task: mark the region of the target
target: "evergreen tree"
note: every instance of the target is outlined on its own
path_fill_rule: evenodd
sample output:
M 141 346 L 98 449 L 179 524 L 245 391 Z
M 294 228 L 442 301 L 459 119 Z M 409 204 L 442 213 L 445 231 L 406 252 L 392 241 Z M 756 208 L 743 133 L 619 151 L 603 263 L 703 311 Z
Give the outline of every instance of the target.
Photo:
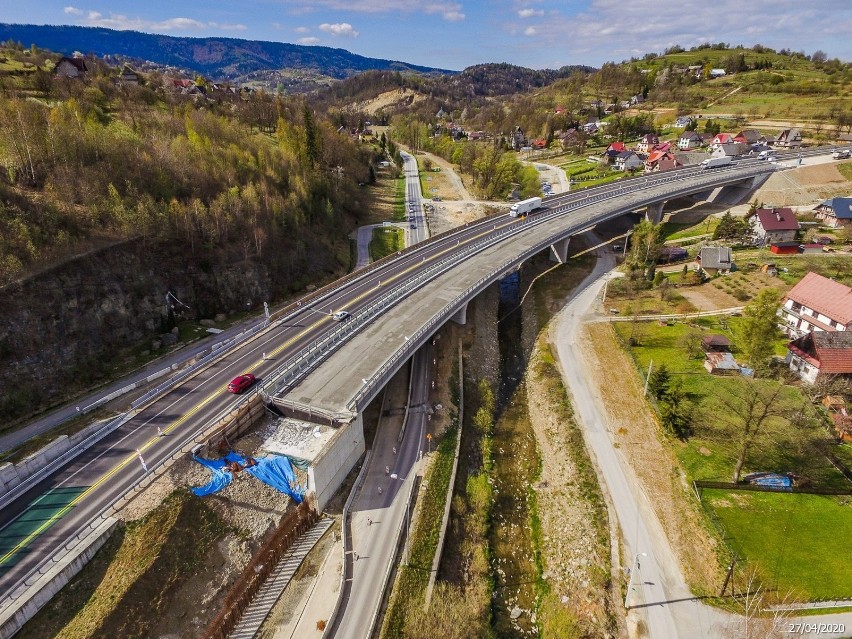
M 765 371 L 768 367 L 774 352 L 774 341 L 778 335 L 777 320 L 776 314 L 781 297 L 776 289 L 765 289 L 760 291 L 755 299 L 744 308 L 743 317 L 738 330 L 739 346 L 746 362 L 756 370 Z

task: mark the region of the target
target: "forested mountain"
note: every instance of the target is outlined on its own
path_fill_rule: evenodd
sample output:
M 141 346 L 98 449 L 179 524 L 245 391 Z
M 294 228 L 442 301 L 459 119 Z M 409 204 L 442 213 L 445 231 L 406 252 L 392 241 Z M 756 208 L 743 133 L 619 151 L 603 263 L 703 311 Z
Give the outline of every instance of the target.
M 0 382 L 17 390 L 0 398 L 0 422 L 50 401 L 58 394 L 106 375 L 119 352 L 172 330 L 176 320 L 205 318 L 254 309 L 304 290 L 304 286 L 344 273 L 349 265 L 349 233 L 367 206 L 368 188 L 381 149 L 352 139 L 299 98 L 276 98 L 261 92 L 217 92 L 205 97 L 169 91 L 171 84 L 151 78 L 142 86 L 116 84 L 118 70 L 92 60 L 84 79 L 55 78 L 49 70 L 58 56 L 32 49 L 0 51 Z M 173 308 L 162 302 L 168 291 L 187 305 Z
M 537 70 L 504 63 L 491 63 L 472 66 L 465 69 L 459 74 L 438 83 L 450 87 L 449 92 L 468 96 L 504 96 L 527 92 L 546 86 L 558 80 L 570 77 L 576 73 L 590 73 L 594 71 L 592 67 L 575 65 L 562 67 L 558 70 L 545 69 Z
M 190 70 L 216 80 L 230 80 L 256 71 L 286 69 L 302 70 L 337 79 L 342 79 L 367 70 L 400 70 L 424 73 L 454 73 L 449 71 L 388 60 L 364 57 L 342 49 L 230 38 L 199 38 L 177 37 L 92 27 L 0 24 L 0 41 L 12 40 L 27 46 L 33 45 L 69 55 L 75 51 L 99 56 L 117 55 Z

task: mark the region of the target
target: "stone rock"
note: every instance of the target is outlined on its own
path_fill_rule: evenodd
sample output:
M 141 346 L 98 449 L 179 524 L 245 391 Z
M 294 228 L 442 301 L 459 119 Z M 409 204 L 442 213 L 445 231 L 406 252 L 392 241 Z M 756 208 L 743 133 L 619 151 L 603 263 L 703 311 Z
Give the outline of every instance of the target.
M 219 313 L 215 315 L 215 322 L 219 323 L 224 322 L 227 318 L 227 316 L 223 313 Z
M 306 291 L 308 292 L 312 292 L 316 290 L 317 289 L 316 285 L 312 284 L 308 284 L 305 288 Z
M 523 613 L 522 609 L 517 606 L 515 606 L 510 613 L 510 618 L 514 620 L 514 619 L 518 619 L 522 614 Z
M 176 344 L 178 341 L 178 337 L 173 333 L 167 333 L 159 336 L 159 340 L 163 346 L 168 346 Z
M 179 336 L 180 332 L 180 329 L 176 326 L 171 329 L 171 334 L 176 335 L 174 336 Z
M 162 342 L 159 340 L 153 340 L 151 343 L 151 351 L 155 351 L 159 350 L 162 346 Z
M 211 319 L 203 319 L 199 322 L 202 326 L 209 327 L 214 327 L 215 325 L 215 321 Z

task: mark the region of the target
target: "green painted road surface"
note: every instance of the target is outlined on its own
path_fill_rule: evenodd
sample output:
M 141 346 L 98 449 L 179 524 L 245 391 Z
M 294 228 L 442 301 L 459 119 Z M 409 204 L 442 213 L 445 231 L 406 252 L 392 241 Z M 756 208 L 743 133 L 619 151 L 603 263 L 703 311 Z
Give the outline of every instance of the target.
M 0 532 L 0 575 L 15 565 L 25 552 L 30 543 L 61 518 L 58 514 L 72 502 L 79 495 L 86 490 L 86 486 L 63 488 L 52 490 L 36 500 L 19 516 Z

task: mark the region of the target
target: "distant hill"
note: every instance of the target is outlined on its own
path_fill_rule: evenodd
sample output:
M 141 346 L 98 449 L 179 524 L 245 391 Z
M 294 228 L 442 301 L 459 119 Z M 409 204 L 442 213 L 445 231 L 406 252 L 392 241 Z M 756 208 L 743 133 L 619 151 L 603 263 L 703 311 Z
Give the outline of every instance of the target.
M 194 71 L 212 79 L 232 80 L 261 70 L 297 69 L 336 79 L 343 79 L 367 70 L 411 71 L 425 73 L 451 74 L 456 72 L 395 61 L 364 57 L 342 49 L 230 38 L 200 38 L 176 37 L 130 31 L 120 31 L 103 28 L 70 26 L 26 25 L 0 23 L 0 41 L 14 40 L 28 46 L 32 44 L 57 52 L 69 54 L 75 51 L 99 56 L 118 55 Z
M 488 63 L 468 67 L 450 80 L 448 84 L 461 90 L 462 94 L 494 97 L 526 92 L 549 85 L 558 80 L 570 77 L 574 72 L 587 74 L 595 71 L 593 67 L 575 65 L 562 67 L 558 70 L 547 69 L 537 70 L 504 63 Z

